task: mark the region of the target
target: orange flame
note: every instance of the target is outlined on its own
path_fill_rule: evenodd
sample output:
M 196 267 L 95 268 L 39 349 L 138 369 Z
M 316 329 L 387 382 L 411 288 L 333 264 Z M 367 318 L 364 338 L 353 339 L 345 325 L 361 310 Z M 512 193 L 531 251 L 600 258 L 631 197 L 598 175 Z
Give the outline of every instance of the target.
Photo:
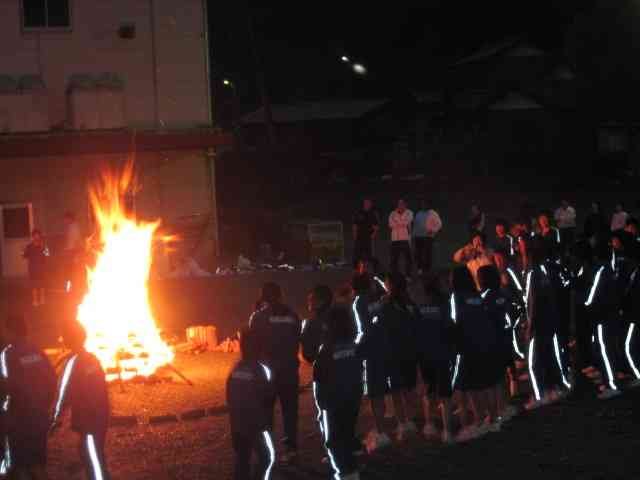
M 119 176 L 106 172 L 96 187 L 90 189 L 89 195 L 99 230 L 99 244 L 95 266 L 88 269 L 88 291 L 78 309 L 77 319 L 87 331 L 86 349 L 96 355 L 106 373 L 108 382 L 119 378 L 125 380 L 138 376 L 149 376 L 162 366 L 172 361 L 173 353 L 169 346 L 162 340 L 149 304 L 148 280 L 152 259 L 152 245 L 155 232 L 161 222 L 138 222 L 126 209 L 125 197 L 134 184 L 133 166 L 130 162 Z

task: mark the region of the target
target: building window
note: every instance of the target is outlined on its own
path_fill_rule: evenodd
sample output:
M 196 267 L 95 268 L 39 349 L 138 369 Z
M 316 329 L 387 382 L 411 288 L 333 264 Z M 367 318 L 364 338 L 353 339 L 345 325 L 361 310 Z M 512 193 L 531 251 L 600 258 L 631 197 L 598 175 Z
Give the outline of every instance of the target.
M 52 28 L 70 28 L 71 24 L 70 11 L 70 0 L 23 0 L 23 25 L 25 29 Z
M 28 206 L 22 206 L 18 207 L 6 207 L 2 209 L 2 223 L 4 227 L 4 238 L 9 239 L 29 238 L 31 236 L 30 225 L 30 215 Z

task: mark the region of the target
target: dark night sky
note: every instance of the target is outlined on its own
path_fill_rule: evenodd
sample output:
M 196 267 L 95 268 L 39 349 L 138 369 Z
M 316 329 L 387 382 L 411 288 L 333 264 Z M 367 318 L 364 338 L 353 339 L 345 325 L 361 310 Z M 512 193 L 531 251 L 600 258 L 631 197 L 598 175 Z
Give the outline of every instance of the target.
M 250 42 L 248 12 L 252 14 L 256 41 L 263 61 L 269 93 L 274 103 L 299 99 L 381 95 L 407 88 L 428 90 L 441 67 L 457 57 L 470 53 L 484 44 L 513 35 L 527 34 L 541 45 L 551 48 L 562 46 L 564 30 L 578 10 L 588 8 L 589 0 L 492 1 L 426 0 L 411 8 L 400 2 L 382 2 L 376 7 L 373 2 L 312 3 L 300 2 L 289 7 L 249 7 L 242 1 L 234 3 L 210 2 L 210 17 L 212 72 L 219 80 L 226 77 L 234 79 L 244 111 L 258 104 L 255 63 Z M 366 77 L 358 78 L 338 59 L 343 53 L 361 62 L 370 70 Z M 230 93 L 215 86 L 215 92 L 220 100 Z

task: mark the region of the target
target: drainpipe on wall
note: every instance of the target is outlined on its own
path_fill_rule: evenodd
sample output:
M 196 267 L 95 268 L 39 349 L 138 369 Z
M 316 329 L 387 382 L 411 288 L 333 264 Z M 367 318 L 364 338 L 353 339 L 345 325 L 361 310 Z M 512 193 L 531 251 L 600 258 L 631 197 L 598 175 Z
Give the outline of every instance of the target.
M 210 60 L 209 30 L 208 23 L 208 0 L 202 0 L 203 22 L 204 57 L 206 88 L 207 110 L 207 118 L 208 126 L 213 126 L 213 118 L 212 111 L 213 107 L 212 102 L 212 96 L 211 89 L 212 85 L 211 81 Z
M 213 147 L 206 150 L 205 154 L 209 171 L 210 181 L 211 203 L 211 219 L 213 223 L 213 239 L 216 247 L 214 248 L 216 257 L 220 257 L 220 247 L 219 224 L 217 202 L 216 179 L 215 163 L 216 159 L 216 151 Z
M 154 109 L 154 127 L 157 129 L 160 123 L 159 118 L 159 110 L 158 81 L 157 68 L 156 45 L 156 36 L 155 13 L 155 4 L 154 0 L 149 0 L 150 14 L 151 49 L 152 51 L 152 69 L 153 87 Z

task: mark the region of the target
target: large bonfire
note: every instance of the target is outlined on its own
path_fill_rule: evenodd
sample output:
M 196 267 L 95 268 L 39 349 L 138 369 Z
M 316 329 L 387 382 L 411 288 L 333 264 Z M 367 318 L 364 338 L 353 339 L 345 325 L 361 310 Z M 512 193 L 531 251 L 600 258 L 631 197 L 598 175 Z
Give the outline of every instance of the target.
M 161 337 L 153 316 L 149 301 L 148 281 L 152 258 L 152 248 L 155 234 L 160 222 L 140 222 L 126 208 L 125 196 L 133 184 L 133 166 L 129 163 L 121 174 L 105 173 L 99 182 L 90 189 L 89 194 L 98 229 L 95 265 L 87 268 L 88 291 L 78 308 L 77 319 L 84 327 L 87 333 L 86 349 L 97 356 L 110 381 L 117 379 L 127 380 L 137 376 L 150 376 L 160 367 L 172 361 L 174 353 Z

